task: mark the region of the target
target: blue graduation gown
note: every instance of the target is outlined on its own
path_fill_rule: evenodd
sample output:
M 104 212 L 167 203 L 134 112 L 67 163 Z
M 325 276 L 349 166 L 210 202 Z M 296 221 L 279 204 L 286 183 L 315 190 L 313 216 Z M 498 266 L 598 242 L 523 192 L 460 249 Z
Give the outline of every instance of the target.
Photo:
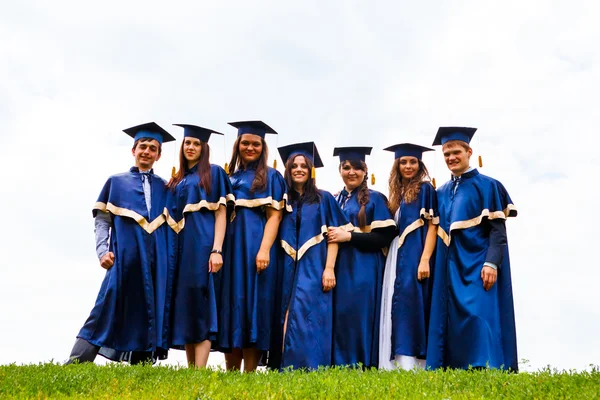
M 396 276 L 391 309 L 392 313 L 392 358 L 397 355 L 425 358 L 427 347 L 427 337 L 431 297 L 430 293 L 433 276 L 419 282 L 417 273 L 424 247 L 430 220 L 437 225 L 437 198 L 435 190 L 429 182 L 422 182 L 417 200 L 410 203 L 401 202 L 400 207 L 398 225 L 399 234 L 396 261 Z M 435 253 L 430 259 L 430 272 L 434 271 Z
M 293 210 L 285 214 L 280 227 L 281 244 L 286 253 L 283 257 L 282 303 L 280 313 L 280 322 L 283 327 L 287 310 L 289 309 L 281 366 L 286 367 L 315 369 L 321 366 L 328 366 L 332 365 L 333 319 L 333 291 L 324 292 L 322 286 L 322 275 L 326 264 L 327 250 L 327 242 L 324 235 L 329 227 L 342 227 L 348 230 L 352 229 L 341 209 L 331 194 L 325 191 L 320 191 L 322 195 L 320 203 L 302 204 L 299 221 L 297 221 L 298 211 L 298 204 L 293 204 Z
M 248 348 L 253 347 L 265 351 L 270 349 L 272 328 L 275 320 L 275 297 L 277 286 L 278 265 L 280 250 L 277 238 L 270 250 L 270 265 L 258 275 L 256 268 L 256 258 L 261 244 L 266 223 L 266 206 L 282 211 L 285 207 L 287 197 L 285 180 L 278 171 L 269 167 L 267 173 L 267 186 L 265 190 L 253 193 L 250 191 L 255 175 L 255 169 L 237 170 L 230 178 L 235 199 L 235 208 L 229 219 L 226 235 L 224 264 L 217 276 L 220 291 L 218 343 L 216 347 L 223 351 L 227 352 L 234 348 Z
M 184 178 L 178 184 L 173 191 L 169 191 L 167 198 L 167 221 L 171 229 L 169 235 L 169 281 L 167 295 L 166 313 L 171 316 L 166 321 L 171 324 L 165 330 L 170 333 L 170 346 L 176 348 L 181 348 L 186 344 L 200 343 L 205 340 L 215 340 L 218 331 L 217 304 L 213 276 L 208 270 L 209 260 L 214 240 L 215 211 L 221 206 L 226 206 L 228 202 L 233 202 L 232 190 L 228 176 L 222 168 L 216 165 L 210 165 L 211 183 L 210 195 L 199 184 L 200 180 L 196 165 L 185 172 Z
M 135 166 L 128 172 L 111 176 L 104 186 L 93 209 L 94 216 L 99 212 L 110 212 L 113 224 L 110 240 L 109 249 L 115 256 L 114 265 L 107 271 L 94 306 L 89 317 L 77 336 L 97 346 L 113 349 L 118 352 L 139 351 L 154 351 L 158 349 L 167 349 L 168 345 L 162 331 L 164 314 L 167 272 L 166 231 L 165 218 L 163 214 L 166 194 L 166 182 L 157 175 L 152 175 L 151 188 L 151 216 L 148 215 L 143 189 L 141 175 Z
M 510 369 L 517 372 L 518 367 L 515 324 L 508 245 L 504 247 L 503 259 L 498 268 L 497 281 L 489 291 L 485 291 L 480 275 L 489 247 L 489 234 L 488 219 L 515 217 L 517 212 L 506 190 L 500 182 L 481 174 L 475 169 L 462 175 L 455 194 L 453 182 L 448 182 L 438 189 L 440 224 L 438 231 L 437 249 L 427 356 L 427 366 L 431 368 L 448 367 L 465 369 L 471 366 Z
M 381 249 L 370 251 L 360 250 L 349 243 L 340 243 L 336 264 L 336 286 L 333 293 L 333 327 L 334 331 L 333 346 L 333 365 L 353 365 L 359 363 L 366 367 L 378 367 L 379 328 L 382 286 L 385 257 Z M 370 190 L 369 202 L 365 206 L 367 224 L 363 232 L 389 227 L 395 224 L 388 208 L 384 195 L 376 191 Z M 343 211 L 348 220 L 356 227 L 355 231 L 360 232 L 358 218 L 358 214 L 361 207 L 358 201 L 358 196 L 352 195 L 345 204 Z

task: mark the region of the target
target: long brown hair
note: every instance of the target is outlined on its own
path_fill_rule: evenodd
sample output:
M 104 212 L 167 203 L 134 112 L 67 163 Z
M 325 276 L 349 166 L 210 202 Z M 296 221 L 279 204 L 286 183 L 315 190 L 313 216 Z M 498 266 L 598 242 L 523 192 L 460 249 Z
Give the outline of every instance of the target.
M 255 176 L 250 191 L 253 192 L 259 192 L 265 190 L 267 186 L 267 173 L 268 167 L 267 163 L 268 157 L 268 147 L 266 141 L 261 136 L 262 151 L 257 161 L 252 164 L 256 166 L 255 171 Z M 232 154 L 229 165 L 230 171 L 228 176 L 231 176 L 242 167 L 242 161 L 239 155 L 239 146 L 242 135 L 239 135 L 233 145 Z
M 418 159 L 419 169 L 414 177 L 410 180 L 406 186 L 403 185 L 402 177 L 399 170 L 400 158 L 397 158 L 393 164 L 389 180 L 389 192 L 390 196 L 389 203 L 389 208 L 394 216 L 400 205 L 400 204 L 403 199 L 406 203 L 410 203 L 416 200 L 420 191 L 421 183 L 430 181 L 428 171 L 424 163 Z
M 346 160 L 341 162 L 339 166 L 339 170 L 340 172 L 345 163 L 349 163 L 351 167 L 357 170 L 361 170 L 365 173 L 363 181 L 358 187 L 353 190 L 357 192 L 357 200 L 361 207 L 357 216 L 360 229 L 364 229 L 367 223 L 366 212 L 365 208 L 370 198 L 370 193 L 367 184 L 368 174 L 368 170 L 367 166 L 365 162 L 361 160 Z
M 201 142 L 201 148 L 200 157 L 197 164 L 197 173 L 199 177 L 199 186 L 204 189 L 207 194 L 210 194 L 211 190 L 211 181 L 210 152 L 210 148 L 207 142 Z M 187 161 L 184 155 L 184 148 L 185 138 L 181 145 L 179 156 L 179 169 L 174 177 L 172 177 L 167 185 L 168 189 L 174 190 L 177 185 L 183 178 L 187 169 Z
M 291 174 L 292 166 L 296 157 L 300 156 L 304 157 L 308 170 L 309 178 L 305 184 L 303 196 L 306 203 L 316 203 L 320 201 L 321 195 L 316 185 L 315 179 L 311 177 L 311 172 L 314 167 L 314 163 L 307 157 L 301 154 L 297 154 L 288 158 L 285 164 L 284 178 L 288 187 L 288 195 L 291 201 L 298 201 L 298 193 L 294 190 L 292 178 Z

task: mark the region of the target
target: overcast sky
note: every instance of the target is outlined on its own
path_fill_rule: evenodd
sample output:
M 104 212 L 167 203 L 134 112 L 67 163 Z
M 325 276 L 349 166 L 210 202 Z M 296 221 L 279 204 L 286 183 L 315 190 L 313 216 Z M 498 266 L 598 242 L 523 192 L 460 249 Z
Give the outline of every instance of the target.
M 373 156 L 366 160 L 378 179 L 375 188 L 387 194 L 387 180 L 394 155 L 380 149 L 403 141 L 430 145 L 439 126 L 454 125 L 479 127 L 473 142 L 475 156 L 483 154 L 483 172 L 504 182 L 520 214 L 508 223 L 516 315 L 519 357 L 529 360 L 524 369 L 533 370 L 549 365 L 561 369 L 581 369 L 600 362 L 599 258 L 588 251 L 597 247 L 600 160 L 593 134 L 600 120 L 600 27 L 597 23 L 600 7 L 596 1 L 472 1 L 436 2 L 316 1 L 289 2 L 273 1 L 113 1 L 98 2 L 22 0 L 0 5 L 0 200 L 4 225 L 0 232 L 0 364 L 66 360 L 76 335 L 92 308 L 104 274 L 96 259 L 91 209 L 107 177 L 132 166 L 131 139 L 120 130 L 154 120 L 179 138 L 177 144 L 166 144 L 154 171 L 168 178 L 183 132 L 172 123 L 196 124 L 226 133 L 211 140 L 212 161 L 221 165 L 230 154 L 236 131 L 226 122 L 261 118 L 281 134 L 267 136 L 273 160 L 277 146 L 314 139 L 326 166 L 316 172 L 319 187 L 336 192 L 342 185 L 332 147 L 353 145 L 374 146 Z M 440 150 L 423 158 L 439 185 L 449 178 Z M 173 350 L 168 363 L 183 362 L 185 353 Z

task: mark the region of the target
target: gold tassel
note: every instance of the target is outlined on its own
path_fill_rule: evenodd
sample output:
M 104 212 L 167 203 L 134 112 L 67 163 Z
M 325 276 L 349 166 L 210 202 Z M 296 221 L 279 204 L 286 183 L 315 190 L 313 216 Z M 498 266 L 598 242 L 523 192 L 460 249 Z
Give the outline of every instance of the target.
M 316 175 L 316 171 L 315 167 L 312 167 L 311 174 L 311 178 L 314 179 L 315 179 Z
M 229 167 L 227 161 L 224 165 L 224 169 L 227 175 L 229 175 L 230 171 L 229 172 Z
M 373 173 L 371 176 L 371 185 L 375 185 L 376 179 L 375 180 L 375 176 Z
M 277 169 L 277 161 L 278 160 L 274 159 L 273 166 L 274 169 Z
M 174 165 L 172 168 L 172 177 L 175 177 L 176 175 L 176 169 Z
M 480 154 L 478 158 L 479 167 L 482 168 L 483 166 L 482 161 L 482 157 Z
M 435 178 L 432 178 L 432 182 L 431 180 L 432 186 L 435 188 L 433 189 L 437 189 L 436 181 Z

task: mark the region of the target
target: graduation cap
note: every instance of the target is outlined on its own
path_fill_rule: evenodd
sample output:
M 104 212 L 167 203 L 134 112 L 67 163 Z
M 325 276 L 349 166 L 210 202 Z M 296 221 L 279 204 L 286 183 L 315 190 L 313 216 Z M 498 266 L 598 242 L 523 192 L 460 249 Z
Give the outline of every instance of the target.
M 302 155 L 310 159 L 313 163 L 315 168 L 319 168 L 324 166 L 320 157 L 318 151 L 314 142 L 303 142 L 289 145 L 278 148 L 281 158 L 285 163 L 290 157 L 298 155 Z
M 384 150 L 394 152 L 395 159 L 405 156 L 410 156 L 415 157 L 420 160 L 422 160 L 422 153 L 429 151 L 433 151 L 433 149 L 426 147 L 409 143 L 402 143 L 385 148 Z
M 264 139 L 265 134 L 276 134 L 278 133 L 265 123 L 261 121 L 241 121 L 237 122 L 230 122 L 229 125 L 238 128 L 238 136 L 245 134 L 252 134 L 257 135 Z
M 440 127 L 437 132 L 436 136 L 432 145 L 443 145 L 447 142 L 453 140 L 459 140 L 465 142 L 469 144 L 477 128 L 465 127 Z
M 224 134 L 213 130 L 193 125 L 187 124 L 172 124 L 184 128 L 184 137 L 190 137 L 198 139 L 202 142 L 208 142 L 211 135 L 212 134 L 224 135 Z
M 176 140 L 175 138 L 160 126 L 154 122 L 147 123 L 136 126 L 129 128 L 123 130 L 126 134 L 132 137 L 136 141 L 143 138 L 147 138 L 157 140 L 160 144 Z
M 366 158 L 366 155 L 370 155 L 372 147 L 336 147 L 333 152 L 333 156 L 339 156 L 340 162 L 343 162 L 349 160 L 360 160 L 364 162 Z

